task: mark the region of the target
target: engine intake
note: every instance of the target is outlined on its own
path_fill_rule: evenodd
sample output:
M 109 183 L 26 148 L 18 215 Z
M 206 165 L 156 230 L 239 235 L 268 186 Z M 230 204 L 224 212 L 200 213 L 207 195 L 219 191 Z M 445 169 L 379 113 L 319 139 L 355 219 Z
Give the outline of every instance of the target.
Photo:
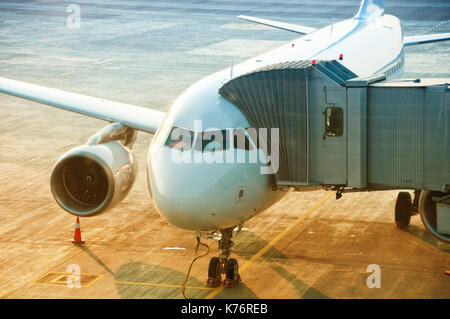
M 100 214 L 112 208 L 123 200 L 130 190 L 135 180 L 137 172 L 137 163 L 134 155 L 129 148 L 122 146 L 117 140 L 103 144 L 83 145 L 70 150 L 61 157 L 56 164 L 51 176 L 51 189 L 56 202 L 66 211 L 77 216 L 91 216 Z

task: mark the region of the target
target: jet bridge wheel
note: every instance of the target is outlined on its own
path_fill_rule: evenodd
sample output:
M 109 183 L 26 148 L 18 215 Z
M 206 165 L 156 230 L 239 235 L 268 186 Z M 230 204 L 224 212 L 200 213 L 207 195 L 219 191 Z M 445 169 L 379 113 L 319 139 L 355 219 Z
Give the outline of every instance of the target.
M 411 213 L 413 210 L 413 208 L 411 196 L 409 192 L 400 192 L 397 197 L 396 203 L 395 206 L 395 220 L 396 224 L 399 229 L 405 229 L 410 223 L 411 217 Z

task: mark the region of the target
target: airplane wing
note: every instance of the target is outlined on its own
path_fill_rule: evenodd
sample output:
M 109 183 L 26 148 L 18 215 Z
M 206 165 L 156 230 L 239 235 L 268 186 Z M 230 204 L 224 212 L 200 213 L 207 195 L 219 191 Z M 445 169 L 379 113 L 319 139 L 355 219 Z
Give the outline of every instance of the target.
M 264 25 L 276 28 L 301 34 L 307 34 L 318 30 L 315 28 L 287 23 L 270 20 L 259 18 L 242 15 L 239 15 L 238 18 Z
M 405 46 L 412 45 L 435 42 L 440 41 L 449 40 L 450 38 L 450 33 L 440 33 L 438 34 L 420 35 L 412 36 L 408 36 L 404 37 L 404 44 Z
M 149 133 L 154 134 L 160 125 L 166 113 L 156 110 L 134 105 L 115 102 L 103 99 L 36 85 L 0 77 L 0 93 L 6 94 L 41 103 L 85 115 L 111 122 L 118 122 L 128 127 Z

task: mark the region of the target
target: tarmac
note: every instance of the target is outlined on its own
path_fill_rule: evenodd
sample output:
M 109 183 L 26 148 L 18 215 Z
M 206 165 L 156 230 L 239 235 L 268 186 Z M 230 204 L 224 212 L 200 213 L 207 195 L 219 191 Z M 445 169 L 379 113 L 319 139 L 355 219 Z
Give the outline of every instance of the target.
M 0 94 L 0 298 L 102 298 L 155 299 L 182 298 L 181 287 L 190 263 L 196 255 L 194 233 L 175 228 L 160 217 L 147 190 L 145 167 L 150 135 L 139 132 L 134 148 L 139 165 L 139 174 L 131 193 L 116 208 L 99 216 L 80 219 L 84 245 L 72 244 L 76 218 L 64 212 L 53 199 L 49 184 L 51 172 L 58 156 L 71 148 L 85 143 L 90 136 L 105 126 L 105 122 Z M 242 282 L 233 288 L 206 288 L 208 260 L 219 253 L 214 240 L 204 240 L 210 247 L 210 256 L 199 259 L 193 266 L 186 292 L 187 298 L 306 298 L 450 298 L 450 277 L 444 272 L 450 270 L 450 245 L 440 242 L 425 230 L 417 215 L 406 230 L 399 230 L 394 224 L 394 205 L 397 191 L 344 194 L 338 201 L 331 192 L 318 191 L 305 193 L 292 192 L 271 208 L 247 222 L 241 232 L 235 235 L 233 253 L 239 263 Z M 39 12 L 32 1 L 15 4 L 6 1 L 0 5 L 1 29 L 0 42 L 0 62 L 1 76 L 114 100 L 166 110 L 175 97 L 194 81 L 231 63 L 278 45 L 290 35 L 237 22 L 232 18 L 238 10 L 243 14 L 254 11 L 258 4 L 239 10 L 235 8 L 220 15 L 216 12 L 197 12 L 195 6 L 182 9 L 152 7 L 152 19 L 147 26 L 139 16 L 146 13 L 133 7 L 96 10 L 97 1 L 82 1 L 81 8 L 88 7 L 88 19 L 82 21 L 81 31 L 65 29 L 66 7 L 51 2 Z M 427 50 L 407 52 L 412 74 L 449 77 L 448 63 L 440 66 L 425 63 L 433 50 L 448 61 L 448 44 L 428 45 Z M 297 22 L 316 26 L 323 24 L 330 11 L 317 11 L 312 18 Z M 406 24 L 414 31 L 424 24 L 428 27 L 440 21 L 416 22 L 410 10 Z M 293 22 L 288 7 L 275 8 L 278 18 Z M 81 281 L 79 287 L 69 280 L 75 271 L 80 271 Z M 212 36 L 206 39 L 197 32 L 202 28 Z M 372 286 L 375 273 L 378 280 L 379 288 Z M 54 5 L 60 9 L 56 15 L 51 15 Z M 195 23 L 203 18 L 207 27 Z M 238 49 L 243 43 L 252 44 L 244 49 Z M 214 32 L 209 29 L 212 25 L 221 27 Z M 226 49 L 228 56 L 216 55 Z M 174 0 L 169 6 L 183 5 Z M 268 11 L 260 16 L 271 17 Z
M 145 166 L 146 149 L 150 139 L 147 134 L 139 134 L 134 150 L 141 165 L 136 183 L 130 194 L 119 206 L 104 214 L 90 218 L 81 218 L 82 246 L 72 244 L 75 226 L 75 217 L 64 212 L 53 200 L 49 184 L 49 179 L 56 157 L 62 151 L 84 142 L 91 132 L 103 125 L 101 121 L 59 111 L 2 95 L 0 112 L 1 142 L 0 169 L 2 182 L 0 200 L 0 298 L 182 298 L 181 285 L 195 252 L 194 233 L 178 229 L 164 221 L 155 209 L 146 187 Z M 209 258 L 201 258 L 194 264 L 186 293 L 189 298 L 450 298 L 450 277 L 445 275 L 445 271 L 450 269 L 450 246 L 436 240 L 425 230 L 418 217 L 414 217 L 407 231 L 397 229 L 393 220 L 396 191 L 345 194 L 337 201 L 332 193 L 318 191 L 308 193 L 289 193 L 282 201 L 249 221 L 240 233 L 234 236 L 235 245 L 233 252 L 240 265 L 242 281 L 236 288 L 207 289 L 205 285 Z M 378 265 L 380 270 L 380 288 L 368 288 L 367 281 L 372 272 L 367 271 L 368 265 Z M 81 271 L 81 288 L 69 288 L 65 275 L 71 275 L 74 265 Z M 210 256 L 217 255 L 218 251 L 214 240 L 205 240 L 211 249 Z

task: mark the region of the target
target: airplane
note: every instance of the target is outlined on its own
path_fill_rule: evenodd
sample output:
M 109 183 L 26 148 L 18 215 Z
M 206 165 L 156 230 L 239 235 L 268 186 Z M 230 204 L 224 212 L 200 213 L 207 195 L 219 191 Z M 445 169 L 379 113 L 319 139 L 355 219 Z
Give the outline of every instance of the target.
M 405 47 L 450 39 L 450 33 L 404 36 L 399 18 L 384 13 L 384 0 L 362 0 L 358 12 L 351 18 L 318 29 L 310 27 L 242 15 L 237 18 L 295 33 L 299 37 L 275 49 L 242 62 L 208 76 L 193 84 L 177 98 L 167 113 L 149 108 L 111 101 L 8 79 L 0 77 L 0 92 L 103 120 L 111 123 L 91 137 L 86 144 L 70 150 L 58 159 L 51 176 L 51 189 L 56 202 L 68 213 L 81 217 L 94 216 L 109 210 L 122 201 L 130 190 L 136 177 L 137 163 L 131 150 L 138 131 L 155 134 L 148 149 L 147 170 L 147 182 L 152 199 L 161 216 L 171 224 L 182 229 L 202 233 L 220 232 L 221 238 L 218 243 L 221 253 L 219 257 L 212 257 L 209 264 L 207 286 L 218 287 L 225 274 L 225 286 L 232 287 L 240 280 L 237 259 L 230 258 L 233 230 L 282 199 L 286 192 L 273 186 L 273 175 L 260 172 L 272 164 L 270 156 L 262 151 L 249 130 L 250 124 L 242 112 L 231 102 L 219 94 L 219 88 L 231 79 L 263 67 L 287 61 L 312 60 L 336 60 L 360 77 L 383 73 L 390 77 L 397 77 L 404 71 Z M 234 151 L 249 157 L 258 157 L 259 161 L 240 163 L 236 161 L 208 161 L 208 157 L 227 154 Z M 300 192 L 323 189 L 324 184 L 313 187 L 300 188 Z M 201 160 L 185 160 L 194 157 Z

